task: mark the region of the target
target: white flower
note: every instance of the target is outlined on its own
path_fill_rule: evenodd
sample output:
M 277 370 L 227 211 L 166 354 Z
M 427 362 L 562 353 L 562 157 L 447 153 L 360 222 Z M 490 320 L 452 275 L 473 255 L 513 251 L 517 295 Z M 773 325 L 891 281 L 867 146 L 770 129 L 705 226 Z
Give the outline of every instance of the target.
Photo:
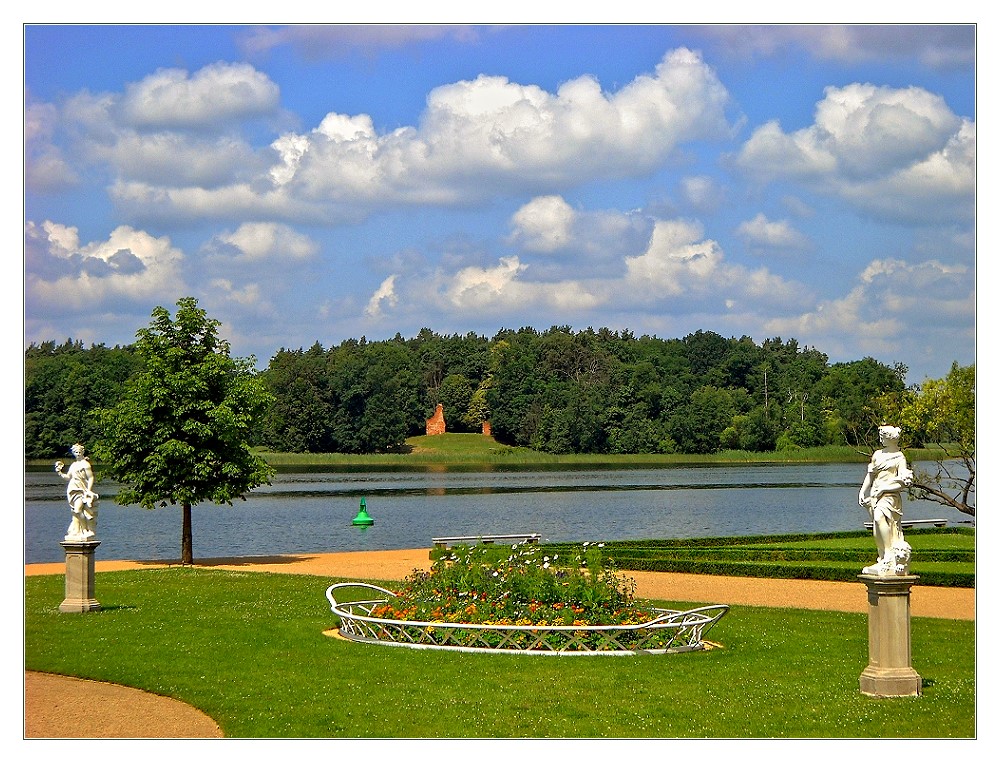
M 545 562 L 543 565 L 543 567 L 544 569 L 548 569 L 550 566 L 549 562 Z

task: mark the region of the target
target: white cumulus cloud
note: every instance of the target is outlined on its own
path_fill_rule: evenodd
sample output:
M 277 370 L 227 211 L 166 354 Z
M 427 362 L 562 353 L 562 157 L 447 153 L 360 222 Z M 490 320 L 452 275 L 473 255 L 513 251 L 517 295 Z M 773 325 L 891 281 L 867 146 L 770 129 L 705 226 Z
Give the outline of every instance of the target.
M 533 274 L 540 280 L 558 280 L 566 278 L 613 278 L 621 273 L 622 258 L 645 246 L 652 232 L 654 219 L 641 211 L 595 210 L 576 210 L 560 195 L 548 195 L 534 198 L 516 211 L 510 218 L 511 232 L 505 242 L 517 249 L 523 258 L 538 255 L 532 263 Z
M 779 335 L 791 335 L 835 353 L 849 352 L 845 339 L 864 352 L 887 358 L 920 358 L 930 337 L 936 337 L 930 344 L 946 343 L 956 348 L 973 345 L 972 329 L 975 311 L 975 294 L 972 274 L 967 267 L 958 264 L 946 265 L 937 260 L 915 262 L 894 258 L 871 261 L 859 274 L 855 284 L 845 296 L 820 301 L 811 309 L 798 315 L 768 320 L 766 330 Z
M 233 247 L 245 258 L 252 261 L 269 260 L 304 260 L 313 257 L 319 250 L 318 244 L 309 237 L 296 231 L 288 226 L 279 223 L 255 222 L 242 224 L 236 230 L 220 234 L 217 238 L 219 243 Z
M 512 241 L 527 249 L 540 252 L 551 252 L 571 244 L 572 228 L 576 215 L 573 209 L 560 195 L 549 195 L 535 198 L 518 210 L 512 217 Z
M 898 89 L 857 84 L 826 88 L 824 99 L 817 104 L 814 125 L 787 134 L 776 121 L 758 128 L 740 150 L 736 163 L 748 172 L 764 179 L 789 178 L 844 199 L 862 210 L 896 218 L 925 219 L 967 219 L 971 214 L 975 174 L 975 124 L 954 114 L 941 97 L 918 87 Z
M 771 221 L 763 213 L 759 213 L 753 218 L 740 224 L 737 229 L 737 233 L 748 247 L 752 249 L 803 249 L 809 246 L 809 240 L 805 235 L 795 229 L 788 220 Z
M 606 91 L 589 75 L 564 83 L 554 94 L 534 85 L 521 85 L 501 76 L 484 76 L 435 88 L 427 97 L 427 107 L 419 123 L 379 135 L 367 115 L 328 114 L 317 128 L 308 134 L 287 133 L 272 144 L 278 160 L 269 174 L 289 192 L 312 200 L 388 202 L 461 203 L 487 198 L 507 188 L 542 188 L 582 182 L 596 178 L 633 176 L 654 169 L 686 141 L 726 136 L 731 131 L 724 114 L 729 94 L 697 53 L 681 48 L 667 54 L 651 74 L 638 77 L 613 94 Z
M 460 308 L 473 308 L 490 306 L 510 295 L 512 290 L 516 290 L 516 280 L 518 275 L 524 272 L 527 266 L 521 263 L 516 256 L 501 258 L 496 266 L 492 267 L 469 266 L 461 269 L 450 278 L 445 290 L 446 297 L 453 306 Z
M 648 249 L 640 255 L 626 259 L 628 280 L 638 293 L 650 297 L 681 294 L 693 287 L 699 288 L 723 262 L 723 252 L 715 241 L 702 239 L 703 233 L 700 225 L 683 221 L 657 221 Z
M 624 258 L 627 272 L 620 286 L 622 298 L 636 304 L 657 305 L 676 312 L 689 309 L 694 305 L 728 305 L 729 309 L 745 310 L 755 305 L 777 311 L 801 304 L 809 297 L 801 286 L 763 268 L 751 269 L 727 261 L 722 247 L 714 240 L 705 238 L 700 224 L 683 220 L 657 220 L 647 249 L 637 256 Z
M 56 191 L 77 183 L 78 175 L 64 155 L 63 150 L 52 142 L 59 116 L 58 110 L 53 104 L 29 102 L 25 104 L 24 117 L 24 180 L 26 189 L 41 191 Z
M 378 288 L 372 295 L 367 304 L 365 310 L 365 314 L 374 318 L 382 317 L 383 311 L 382 307 L 384 303 L 390 307 L 396 306 L 398 300 L 395 291 L 395 281 L 397 276 L 393 274 L 384 279 Z
M 73 176 L 65 157 L 110 171 L 109 194 L 125 215 L 145 223 L 242 217 L 337 225 L 360 220 L 377 211 L 397 205 L 470 205 L 515 192 L 545 195 L 595 180 L 629 178 L 653 172 L 688 142 L 726 138 L 733 133 L 726 116 L 729 93 L 698 53 L 682 48 L 667 53 L 653 70 L 610 92 L 589 74 L 566 82 L 553 91 L 489 74 L 443 85 L 428 92 L 425 109 L 417 123 L 380 132 L 370 114 L 328 112 L 311 131 L 283 131 L 259 146 L 233 128 L 250 119 L 279 116 L 279 88 L 267 75 L 248 64 L 219 62 L 193 72 L 165 68 L 127 86 L 123 93 L 76 93 L 59 110 L 71 148 L 58 153 L 55 140 L 38 140 L 33 171 L 39 184 Z
M 48 314 L 99 313 L 102 309 L 117 310 L 119 300 L 128 303 L 165 297 L 171 299 L 185 288 L 181 270 L 184 255 L 165 237 L 156 237 L 128 226 L 120 226 L 112 231 L 106 240 L 81 243 L 76 228 L 48 221 L 39 224 L 29 221 L 25 229 L 26 261 L 25 300 L 31 314 L 41 316 Z
M 183 69 L 162 69 L 127 87 L 122 102 L 122 110 L 131 125 L 142 128 L 189 128 L 268 114 L 274 111 L 279 102 L 279 88 L 272 80 L 249 64 L 220 62 L 205 67 L 192 74 Z

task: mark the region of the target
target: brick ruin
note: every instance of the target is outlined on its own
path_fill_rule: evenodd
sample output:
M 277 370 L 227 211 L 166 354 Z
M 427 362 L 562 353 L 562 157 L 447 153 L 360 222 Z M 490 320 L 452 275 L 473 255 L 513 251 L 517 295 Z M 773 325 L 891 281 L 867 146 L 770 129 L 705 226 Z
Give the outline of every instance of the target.
M 436 408 L 434 415 L 429 419 L 426 420 L 426 435 L 437 435 L 446 433 L 446 424 L 443 409 L 443 404 L 439 403 Z
M 426 435 L 437 435 L 446 433 L 447 429 L 444 415 L 443 404 L 439 403 L 436 408 L 434 415 L 430 418 L 426 420 L 426 427 L 425 431 Z M 491 436 L 491 426 L 489 420 L 482 422 L 482 434 L 486 436 Z

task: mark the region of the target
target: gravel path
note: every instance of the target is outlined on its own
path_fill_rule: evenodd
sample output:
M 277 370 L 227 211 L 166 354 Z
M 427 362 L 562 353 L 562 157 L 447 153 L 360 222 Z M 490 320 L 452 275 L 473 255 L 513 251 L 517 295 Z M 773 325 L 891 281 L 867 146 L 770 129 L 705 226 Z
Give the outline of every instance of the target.
M 211 718 L 184 703 L 131 688 L 61 676 L 25 672 L 25 738 L 199 738 L 222 737 L 220 729 Z M 867 599 L 863 583 L 796 580 L 773 580 L 685 574 L 630 571 L 625 573 L 636 581 L 636 596 L 670 601 L 860 612 L 867 612 Z M 408 550 L 199 560 L 198 567 L 364 579 L 401 580 L 416 568 L 430 568 L 427 549 Z M 967 620 L 975 620 L 975 590 L 944 588 L 916 585 L 911 592 L 911 616 Z M 97 561 L 96 572 L 174 566 L 163 562 Z M 64 563 L 25 565 L 25 575 L 65 574 Z

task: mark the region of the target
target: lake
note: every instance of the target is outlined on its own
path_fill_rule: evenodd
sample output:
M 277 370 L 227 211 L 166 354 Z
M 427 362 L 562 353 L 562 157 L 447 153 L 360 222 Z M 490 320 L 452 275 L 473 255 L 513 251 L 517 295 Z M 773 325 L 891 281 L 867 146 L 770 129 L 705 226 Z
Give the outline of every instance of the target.
M 434 536 L 539 532 L 544 540 L 560 542 L 664 538 L 682 538 L 858 530 L 869 517 L 856 501 L 866 464 L 728 464 L 645 468 L 522 469 L 407 471 L 303 471 L 278 473 L 271 486 L 262 486 L 231 507 L 206 503 L 193 507 L 194 559 L 203 558 L 430 547 Z M 100 494 L 97 559 L 177 560 L 180 555 L 181 511 L 175 505 L 148 511 L 135 506 L 121 507 L 114 503 L 115 484 L 104 481 L 95 487 Z M 65 559 L 61 545 L 70 517 L 63 481 L 51 470 L 25 472 L 24 563 L 59 562 Z M 904 519 L 941 518 L 953 523 L 968 522 L 969 517 L 929 501 L 904 501 Z M 351 526 L 362 497 L 375 524 L 367 529 Z

